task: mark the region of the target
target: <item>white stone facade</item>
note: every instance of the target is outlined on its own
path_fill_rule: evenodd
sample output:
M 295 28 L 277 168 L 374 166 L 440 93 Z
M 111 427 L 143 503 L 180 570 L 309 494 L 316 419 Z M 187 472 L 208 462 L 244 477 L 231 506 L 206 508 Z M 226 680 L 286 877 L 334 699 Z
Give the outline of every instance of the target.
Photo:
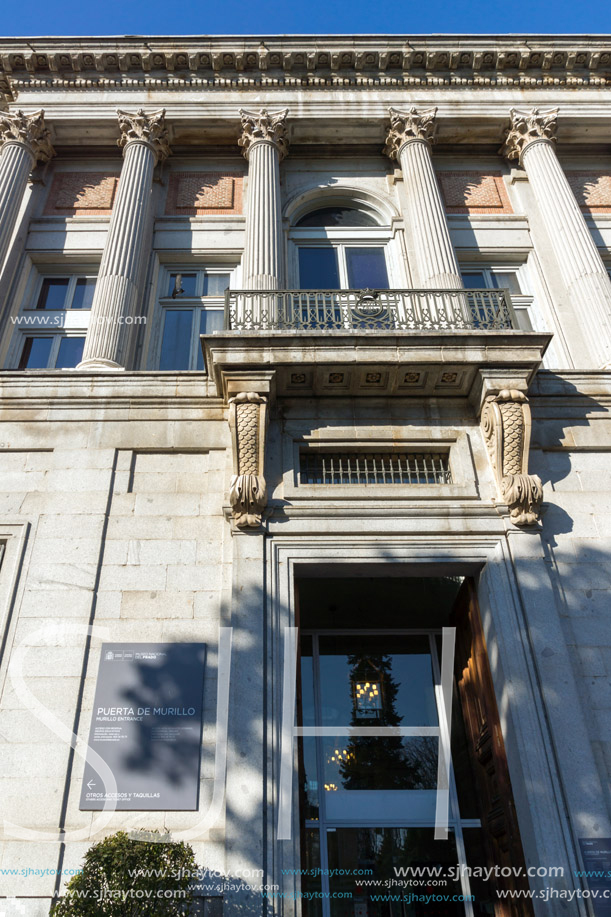
M 0 542 L 5 544 L 0 571 L 0 808 L 4 825 L 0 862 L 0 915 L 46 916 L 60 883 L 53 871 L 75 869 L 91 843 L 119 829 L 162 827 L 191 841 L 199 862 L 232 878 L 259 868 L 286 893 L 298 890 L 298 879 L 282 872 L 300 866 L 298 801 L 292 841 L 276 841 L 283 669 L 283 627 L 296 625 L 295 581 L 307 570 L 363 575 L 474 576 L 527 865 L 563 867 L 562 889 L 584 890 L 579 838 L 611 838 L 611 623 L 611 417 L 611 41 L 578 38 L 389 38 L 186 39 L 0 40 L 0 258 Z M 78 809 L 101 643 L 114 641 L 207 643 L 200 801 L 198 812 L 98 813 Z M 337 252 L 338 288 L 350 288 L 349 248 L 383 249 L 389 291 L 400 291 L 394 325 L 335 326 L 335 305 L 316 328 L 290 326 L 279 291 L 300 290 L 300 252 L 326 246 Z M 299 479 L 300 454 L 306 450 L 352 451 L 377 448 L 450 453 L 451 484 L 309 486 Z M 203 823 L 214 800 L 219 627 L 233 627 L 226 793 L 212 823 Z M 468 289 L 510 289 L 512 328 L 474 320 Z M 316 208 L 353 208 L 368 217 L 361 226 L 319 228 L 299 222 Z M 228 892 L 224 914 L 264 913 L 261 897 Z M 533 900 L 535 917 L 557 917 L 558 901 Z M 263 904 L 286 916 L 302 912 L 290 897 Z M 235 291 L 231 328 L 223 327 L 224 287 Z M 565 913 L 594 917 L 591 900 L 579 897 Z

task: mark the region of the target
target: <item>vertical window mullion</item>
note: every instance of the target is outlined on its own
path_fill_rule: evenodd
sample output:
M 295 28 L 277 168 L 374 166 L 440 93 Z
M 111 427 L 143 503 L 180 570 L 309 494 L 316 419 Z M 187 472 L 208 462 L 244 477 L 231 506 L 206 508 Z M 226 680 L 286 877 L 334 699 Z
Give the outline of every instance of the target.
M 75 289 L 78 276 L 77 274 L 74 274 L 69 277 L 69 281 L 64 304 L 64 310 L 72 309 L 72 303 L 74 296 Z
M 55 368 L 56 363 L 59 355 L 59 350 L 61 339 L 61 334 L 56 334 L 51 337 L 53 341 L 49 357 L 49 362 L 47 368 Z

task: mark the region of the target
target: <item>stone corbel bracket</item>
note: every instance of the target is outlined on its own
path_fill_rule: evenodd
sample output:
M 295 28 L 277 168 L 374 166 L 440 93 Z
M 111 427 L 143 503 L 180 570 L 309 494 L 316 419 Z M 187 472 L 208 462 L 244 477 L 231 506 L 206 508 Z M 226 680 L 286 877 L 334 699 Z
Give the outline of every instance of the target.
M 232 438 L 233 464 L 233 474 L 230 485 L 229 497 L 235 525 L 240 528 L 255 528 L 261 525 L 262 515 L 267 503 L 267 491 L 264 472 L 265 441 L 268 416 L 268 397 L 252 391 L 242 391 L 229 398 L 229 421 Z
M 481 418 L 482 431 L 494 473 L 500 499 L 509 506 L 511 522 L 517 526 L 530 525 L 538 522 L 543 493 L 540 477 L 528 473 L 528 464 L 531 429 L 531 413 L 527 397 L 524 393 L 515 389 L 503 389 L 497 395 L 489 397 L 484 402 Z

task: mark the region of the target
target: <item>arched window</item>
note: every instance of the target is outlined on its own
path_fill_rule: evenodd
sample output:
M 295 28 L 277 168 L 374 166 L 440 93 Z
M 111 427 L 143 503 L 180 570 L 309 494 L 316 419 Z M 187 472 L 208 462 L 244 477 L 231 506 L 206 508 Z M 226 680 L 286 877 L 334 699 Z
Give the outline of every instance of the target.
M 291 249 L 291 261 L 290 272 L 293 276 L 293 286 L 303 290 L 389 289 L 389 274 L 387 248 L 390 238 L 390 228 L 376 210 L 358 202 L 326 199 L 325 206 L 313 206 L 304 213 L 303 209 L 298 212 L 290 233 Z
M 309 212 L 300 218 L 296 224 L 297 227 L 334 227 L 338 226 L 349 227 L 378 226 L 377 222 L 371 214 L 363 210 L 347 206 L 330 207 L 320 208 Z

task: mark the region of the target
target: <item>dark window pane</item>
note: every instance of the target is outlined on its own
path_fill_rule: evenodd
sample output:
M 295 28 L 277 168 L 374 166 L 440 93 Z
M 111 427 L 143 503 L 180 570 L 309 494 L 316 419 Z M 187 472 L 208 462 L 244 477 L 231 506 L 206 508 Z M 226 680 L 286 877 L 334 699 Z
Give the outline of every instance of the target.
M 54 310 L 63 309 L 65 305 L 65 300 L 69 282 L 68 278 L 44 278 L 37 304 L 37 309 L 49 309 Z
M 200 317 L 200 334 L 209 334 L 217 330 L 222 330 L 224 325 L 224 311 L 220 310 L 202 310 Z M 204 365 L 203 354 L 201 346 L 201 340 L 198 343 L 196 369 L 200 371 L 204 371 Z
M 428 638 L 393 636 L 361 636 L 321 637 L 319 667 L 322 704 L 322 725 L 391 726 L 437 726 L 437 721 L 433 673 Z M 437 779 L 437 737 L 334 737 L 322 738 L 324 789 L 336 794 L 338 804 L 342 802 L 341 791 L 435 789 Z
M 462 275 L 463 283 L 467 289 L 483 289 L 487 288 L 485 276 L 483 272 L 463 272 Z
M 190 370 L 190 359 L 193 310 L 166 310 L 159 370 Z
M 323 248 L 305 247 L 299 248 L 299 272 L 301 289 L 336 290 L 340 288 L 337 255 L 336 249 L 329 246 Z
M 225 291 L 229 286 L 230 274 L 206 274 L 204 278 L 204 285 L 203 296 L 220 296 L 224 295 Z
M 388 289 L 388 280 L 384 250 L 382 247 L 366 248 L 346 248 L 349 287 L 353 289 Z
M 196 287 L 197 273 L 172 273 L 170 276 L 168 294 L 170 296 L 174 295 L 193 296 L 196 294 Z M 178 284 L 176 278 L 180 278 Z
M 318 209 L 307 214 L 298 221 L 296 227 L 328 227 L 333 226 L 352 227 L 375 226 L 379 224 L 369 212 L 349 207 L 329 207 Z
M 76 283 L 74 295 L 72 301 L 72 309 L 90 309 L 92 304 L 96 281 L 95 278 L 78 278 Z
M 47 368 L 53 339 L 50 337 L 26 337 L 18 369 L 42 369 Z
M 446 841 L 435 841 L 433 827 L 389 828 L 356 827 L 340 828 L 327 831 L 330 902 L 330 917 L 354 917 L 361 914 L 367 917 L 448 917 L 465 917 L 465 904 L 451 900 L 462 892 L 454 871 L 442 888 L 432 887 L 423 879 L 423 888 L 417 888 L 414 895 L 408 881 L 404 886 L 389 884 L 397 881 L 398 869 L 406 870 L 403 874 L 426 875 L 426 869 L 438 869 L 444 877 L 451 867 L 456 868 L 457 853 L 454 835 L 450 832 Z M 368 882 L 390 882 L 380 895 L 380 887 L 361 884 L 354 874 L 368 876 Z M 441 900 L 424 907 L 424 896 L 438 893 Z M 423 896 L 423 905 L 414 904 L 413 898 L 420 892 Z
M 57 369 L 68 368 L 74 368 L 81 361 L 84 347 L 85 337 L 66 337 L 61 339 L 56 366 Z

